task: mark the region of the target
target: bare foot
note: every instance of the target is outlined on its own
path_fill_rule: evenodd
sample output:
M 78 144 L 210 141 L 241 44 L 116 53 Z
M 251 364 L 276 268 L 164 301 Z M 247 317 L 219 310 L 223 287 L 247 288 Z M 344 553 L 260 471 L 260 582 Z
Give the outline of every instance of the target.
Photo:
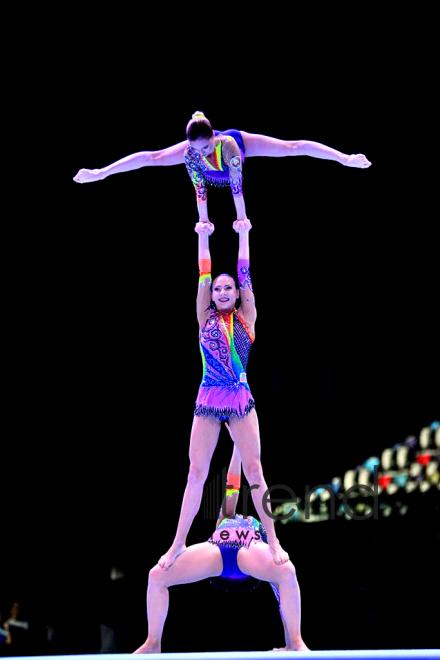
M 137 650 L 132 653 L 135 654 L 142 654 L 161 653 L 161 646 L 160 641 L 158 642 L 149 641 L 148 637 L 146 641 L 146 642 L 137 649 Z
M 73 179 L 75 182 L 80 183 L 94 182 L 100 180 L 100 170 L 97 169 L 93 170 L 84 169 L 80 169 L 77 174 Z
M 296 651 L 311 651 L 305 644 L 302 639 L 297 643 L 291 643 L 291 646 L 289 650 Z
M 168 552 L 163 555 L 158 562 L 159 566 L 164 570 L 168 570 L 168 569 L 174 562 L 177 556 L 182 553 L 186 551 L 186 546 L 182 543 L 172 545 Z
M 273 651 L 285 652 L 288 651 L 310 651 L 310 649 L 303 643 L 297 647 L 295 646 L 288 647 L 288 646 L 281 648 L 275 648 L 271 650 Z
M 276 540 L 272 543 L 269 543 L 269 547 L 273 555 L 274 560 L 276 564 L 281 564 L 285 563 L 289 560 L 289 556 L 287 552 L 283 550 L 278 540 Z
M 345 164 L 346 166 L 358 168 L 367 168 L 371 166 L 371 162 L 362 154 L 351 154 L 348 158 Z

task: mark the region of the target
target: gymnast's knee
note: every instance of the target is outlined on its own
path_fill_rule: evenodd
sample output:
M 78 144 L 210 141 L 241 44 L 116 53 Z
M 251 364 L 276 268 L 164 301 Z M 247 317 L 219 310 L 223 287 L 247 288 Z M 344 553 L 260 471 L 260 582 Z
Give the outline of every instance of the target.
M 166 573 L 160 567 L 157 563 L 153 568 L 149 571 L 148 586 L 151 587 L 159 586 L 163 577 Z
M 252 459 L 246 463 L 243 467 L 246 477 L 250 484 L 258 484 L 262 480 L 263 474 L 261 462 L 259 459 Z
M 204 484 L 206 480 L 208 475 L 209 467 L 201 466 L 196 463 L 192 461 L 190 464 L 190 467 L 188 475 L 188 484 Z
M 297 581 L 296 571 L 295 567 L 291 561 L 289 561 L 279 566 L 280 571 L 280 575 L 279 580 L 282 581 L 292 583 Z

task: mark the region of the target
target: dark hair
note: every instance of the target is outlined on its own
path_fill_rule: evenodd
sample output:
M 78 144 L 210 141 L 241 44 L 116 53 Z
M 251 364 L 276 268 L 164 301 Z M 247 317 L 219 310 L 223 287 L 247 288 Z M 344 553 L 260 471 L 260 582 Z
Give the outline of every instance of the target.
M 214 133 L 211 125 L 209 121 L 203 114 L 201 111 L 197 111 L 192 115 L 192 119 L 188 123 L 186 129 L 186 135 L 188 140 L 193 141 L 197 140 L 199 138 L 209 138 L 213 137 Z
M 237 292 L 239 292 L 239 287 L 237 284 L 236 278 L 228 273 L 222 273 L 213 278 L 210 287 L 210 292 L 212 296 L 212 288 L 215 281 L 218 277 L 223 276 L 227 276 L 233 279 Z M 216 310 L 217 308 L 211 297 L 210 303 L 208 307 L 205 311 L 212 310 Z
M 233 280 L 236 290 L 239 291 L 239 287 L 236 279 L 234 276 L 224 272 L 225 273 L 221 273 L 212 279 L 211 290 L 212 292 L 212 287 L 217 279 L 222 276 L 226 276 L 231 278 Z

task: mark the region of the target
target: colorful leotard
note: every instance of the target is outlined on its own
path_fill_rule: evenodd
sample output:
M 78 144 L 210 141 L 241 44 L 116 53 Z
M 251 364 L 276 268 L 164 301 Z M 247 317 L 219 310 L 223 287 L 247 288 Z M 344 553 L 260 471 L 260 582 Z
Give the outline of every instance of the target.
M 256 543 L 261 542 L 267 543 L 267 535 L 263 525 L 256 519 L 250 516 L 247 518 L 237 515 L 232 518 L 225 518 L 207 542 L 218 546 L 222 556 L 223 570 L 220 576 L 216 578 L 211 578 L 210 582 L 215 588 L 230 592 L 244 592 L 252 590 L 259 586 L 260 580 L 243 573 L 238 567 L 237 554 L 242 547 L 248 549 L 252 542 Z M 270 583 L 278 602 L 281 616 L 280 595 L 276 586 Z
M 228 139 L 224 142 L 220 141 L 215 150 L 215 164 L 211 163 L 207 158 L 201 156 L 188 146 L 185 152 L 185 162 L 187 169 L 196 191 L 198 201 L 202 202 L 206 202 L 206 185 L 208 184 L 221 187 L 230 185 L 233 195 L 237 196 L 242 194 L 242 182 L 241 165 L 244 161 L 245 157 L 245 152 L 243 140 L 240 132 L 234 129 L 226 131 L 214 131 L 215 136 L 226 135 Z M 232 179 L 229 165 L 234 164 L 238 167 L 238 178 Z
M 245 324 L 235 309 L 231 314 L 223 314 L 214 309 L 200 331 L 200 348 L 203 365 L 203 376 L 196 401 L 196 407 L 194 412 L 195 416 L 212 416 L 222 421 L 234 416 L 242 418 L 247 415 L 255 406 L 247 381 L 246 370 L 249 354 L 254 338 L 248 330 Z

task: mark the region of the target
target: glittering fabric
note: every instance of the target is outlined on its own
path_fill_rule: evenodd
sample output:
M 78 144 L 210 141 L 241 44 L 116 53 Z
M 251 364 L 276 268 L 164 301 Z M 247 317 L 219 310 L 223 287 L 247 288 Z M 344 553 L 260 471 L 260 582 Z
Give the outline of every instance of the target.
M 200 203 L 206 203 L 207 199 L 207 191 L 203 168 L 200 161 L 198 154 L 189 148 L 186 152 L 184 158 L 187 170 L 195 189 L 197 197 L 197 201 Z
M 211 285 L 211 259 L 199 259 L 199 286 Z
M 261 528 L 263 527 L 260 522 L 251 516 L 244 518 L 240 515 L 237 515 L 232 518 L 226 518 L 220 523 L 218 527 L 210 538 L 208 542 L 224 546 L 240 548 L 243 547 L 248 548 L 253 540 L 255 543 L 263 541 Z
M 243 155 L 242 160 L 244 162 L 245 148 L 241 132 L 235 129 L 229 129 L 224 131 L 220 131 L 214 130 L 215 136 L 222 135 L 230 136 L 234 139 L 238 146 L 240 151 Z
M 210 286 L 211 282 L 211 273 L 200 272 L 199 279 L 199 286 L 205 287 L 203 286 L 207 285 Z
M 235 181 L 232 177 L 230 172 L 230 174 L 229 180 L 233 196 L 239 196 L 243 194 L 243 184 L 242 186 L 243 178 L 242 173 L 239 169 L 238 171 L 237 169 Z
M 234 416 L 242 418 L 248 414 L 255 406 L 247 381 L 246 370 L 249 354 L 253 341 L 246 328 L 235 311 L 228 315 L 219 314 L 218 310 L 212 310 L 208 319 L 202 328 L 200 336 L 200 348 L 203 365 L 203 376 L 196 401 L 196 407 L 194 412 L 196 416 L 211 416 L 221 420 L 226 420 Z
M 252 541 L 256 543 L 261 542 L 267 543 L 267 533 L 262 523 L 250 516 L 244 520 L 239 514 L 232 518 L 223 520 L 208 542 L 217 545 L 221 551 L 223 563 L 223 570 L 221 576 L 210 579 L 210 584 L 217 590 L 221 590 L 230 593 L 244 593 L 253 590 L 258 587 L 261 581 L 243 573 L 238 566 L 237 559 L 238 551 L 243 547 L 248 549 Z M 280 592 L 273 583 L 269 583 L 273 590 L 279 606 L 280 615 L 283 616 L 280 603 Z
M 244 292 L 247 286 L 252 294 L 252 303 L 254 299 L 249 267 L 250 265 L 249 259 L 238 259 L 237 270 L 238 280 L 239 284 L 239 288 Z M 246 296 L 246 300 L 249 301 L 249 300 Z
M 184 158 L 188 173 L 196 190 L 198 201 L 203 203 L 206 202 L 207 196 L 206 183 L 218 187 L 232 186 L 231 187 L 234 196 L 242 194 L 242 183 L 243 177 L 241 173 L 235 182 L 231 179 L 229 168 L 225 162 L 223 157 L 221 144 L 215 154 L 215 165 L 198 154 L 190 147 L 186 149 Z M 240 132 L 234 129 L 226 131 L 214 131 L 214 135 L 226 135 L 235 140 L 239 150 L 242 164 L 245 159 L 244 144 Z
M 259 521 L 250 516 L 245 519 L 237 514 L 233 519 L 225 518 L 208 541 L 218 546 L 222 555 L 223 567 L 222 574 L 217 578 L 211 578 L 210 583 L 214 588 L 230 592 L 241 593 L 255 589 L 261 581 L 244 573 L 238 568 L 237 555 L 240 548 L 248 548 L 253 540 L 256 544 L 263 541 L 264 528 Z

